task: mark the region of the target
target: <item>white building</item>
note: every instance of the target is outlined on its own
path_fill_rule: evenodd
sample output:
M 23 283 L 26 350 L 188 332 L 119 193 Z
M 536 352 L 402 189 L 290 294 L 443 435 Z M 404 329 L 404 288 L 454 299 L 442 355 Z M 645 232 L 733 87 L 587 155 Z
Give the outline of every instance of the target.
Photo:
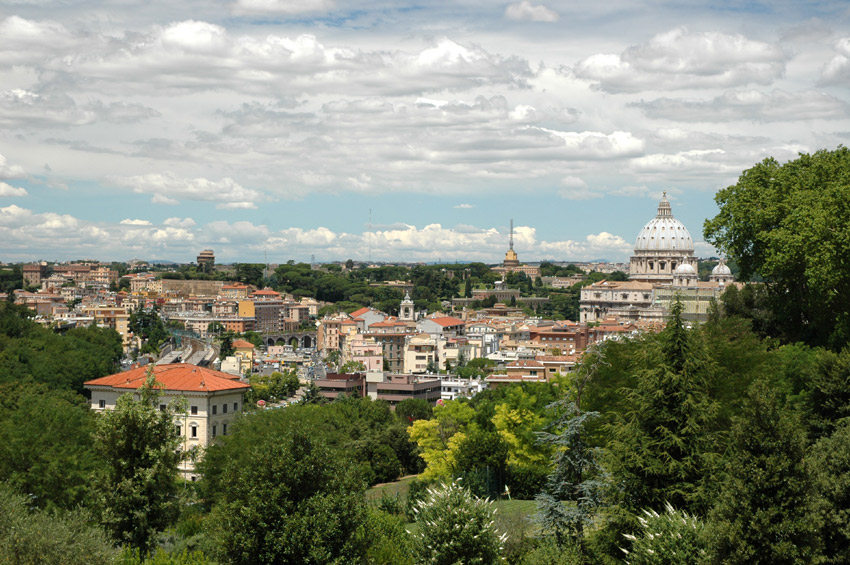
M 172 400 L 185 399 L 187 403 L 187 412 L 176 419 L 175 426 L 181 438 L 181 450 L 186 453 L 194 451 L 200 453 L 219 435 L 227 435 L 233 420 L 244 408 L 244 393 L 251 386 L 223 373 L 189 364 L 181 363 L 155 366 L 154 375 L 160 389 L 160 409 L 164 410 Z M 146 382 L 148 367 L 140 367 L 128 371 L 107 376 L 85 382 L 83 386 L 91 392 L 91 406 L 94 411 L 113 410 L 119 397 L 128 393 L 139 399 L 138 389 Z M 187 458 L 180 462 L 180 473 L 194 481 L 194 462 Z

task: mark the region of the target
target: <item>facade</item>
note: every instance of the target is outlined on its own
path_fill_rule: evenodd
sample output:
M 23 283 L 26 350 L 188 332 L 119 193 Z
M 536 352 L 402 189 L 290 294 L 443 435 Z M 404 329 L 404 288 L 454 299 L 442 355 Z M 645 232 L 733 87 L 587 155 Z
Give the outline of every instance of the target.
M 250 386 L 235 379 L 224 373 L 192 365 L 180 363 L 154 366 L 154 375 L 161 390 L 160 409 L 164 409 L 172 400 L 185 399 L 188 405 L 186 413 L 177 417 L 175 421 L 175 428 L 181 438 L 181 450 L 188 454 L 194 451 L 201 453 L 219 435 L 227 435 L 232 421 L 244 408 L 244 394 Z M 91 392 L 91 406 L 94 411 L 114 410 L 118 397 L 130 393 L 138 398 L 136 391 L 145 383 L 148 367 L 142 367 L 111 375 L 85 382 L 83 386 Z M 180 473 L 192 480 L 196 479 L 194 463 L 189 457 L 180 463 Z
M 206 270 L 212 270 L 215 264 L 215 256 L 213 250 L 206 249 L 200 252 L 196 260 L 198 267 L 204 268 Z
M 43 278 L 45 278 L 47 274 L 47 265 L 44 263 L 38 263 L 34 264 L 29 264 L 22 266 L 24 286 L 40 286 Z

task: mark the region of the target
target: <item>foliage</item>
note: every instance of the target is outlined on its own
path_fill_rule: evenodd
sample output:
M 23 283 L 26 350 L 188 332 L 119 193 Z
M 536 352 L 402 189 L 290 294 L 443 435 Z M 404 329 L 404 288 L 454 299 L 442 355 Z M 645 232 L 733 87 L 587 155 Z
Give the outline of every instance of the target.
M 63 334 L 54 333 L 31 320 L 31 311 L 24 307 L 0 301 L 0 382 L 17 382 L 30 379 L 48 386 L 53 389 L 83 391 L 82 382 L 113 373 L 122 354 L 121 337 L 114 330 L 92 327 L 71 329 Z
M 168 333 L 156 307 L 148 308 L 139 307 L 131 312 L 128 323 L 128 328 L 137 338 L 141 339 L 142 343 L 140 350 L 140 354 L 151 353 L 157 356 L 163 342 L 167 339 Z
M 106 534 L 99 528 L 91 524 L 91 518 L 83 511 L 51 511 L 32 509 L 29 497 L 14 492 L 10 486 L 0 483 L 0 563 L 19 565 L 92 565 L 112 563 L 116 553 Z
M 409 398 L 401 401 L 396 406 L 395 413 L 399 420 L 409 425 L 417 420 L 424 419 L 430 419 L 433 414 L 433 407 L 424 399 Z
M 434 410 L 434 418 L 430 420 L 417 420 L 407 429 L 411 440 L 416 443 L 421 451 L 421 455 L 427 465 L 422 477 L 429 480 L 451 477 L 456 465 L 456 454 L 459 446 L 465 437 L 465 432 L 472 422 L 475 415 L 474 410 L 466 403 L 459 401 L 449 401 L 442 405 L 438 405 Z
M 51 391 L 45 385 L 24 382 L 0 384 L 0 481 L 31 497 L 29 503 L 38 507 L 72 509 L 90 499 L 90 476 L 100 463 L 93 452 L 91 438 L 95 423 L 95 416 L 85 398 L 69 391 Z
M 732 433 L 732 450 L 726 462 L 726 473 L 717 502 L 709 517 L 709 552 L 713 562 L 720 563 L 776 564 L 811 563 L 817 560 L 817 523 L 813 500 L 813 479 L 804 464 L 805 433 L 796 415 L 782 406 L 776 394 L 764 382 L 756 382 L 751 389 L 741 417 L 737 418 Z
M 137 549 L 126 547 L 115 562 L 115 565 L 206 565 L 210 562 L 201 551 L 191 551 L 185 550 L 175 553 L 169 553 L 159 547 L 155 552 L 145 555 Z
M 690 565 L 701 562 L 705 558 L 706 552 L 703 539 L 704 525 L 702 521 L 684 511 L 676 509 L 666 502 L 664 512 L 660 514 L 654 510 L 644 510 L 638 518 L 641 528 L 638 534 L 624 534 L 631 543 L 631 550 L 622 550 L 626 553 L 625 562 L 630 565 Z
M 712 470 L 717 464 L 718 439 L 715 432 L 718 404 L 709 395 L 710 385 L 714 377 L 714 367 L 699 331 L 686 329 L 681 316 L 682 304 L 676 301 L 666 327 L 658 336 L 645 340 L 638 352 L 635 388 L 627 393 L 628 407 L 608 429 L 611 438 L 607 451 L 613 481 L 624 487 L 621 503 L 634 514 L 644 508 L 658 508 L 668 500 L 676 506 L 703 512 L 709 503 Z
M 137 391 L 139 399 L 134 399 L 132 394 L 125 394 L 118 399 L 114 410 L 106 411 L 100 415 L 94 438 L 95 449 L 105 462 L 96 478 L 103 523 L 116 540 L 145 552 L 150 549 L 155 534 L 170 524 L 177 515 L 176 490 L 177 465 L 179 461 L 179 437 L 174 434 L 174 419 L 180 408 L 173 403 L 164 410 L 159 410 L 157 385 L 151 368 L 144 385 Z
M 498 533 L 495 527 L 495 508 L 489 500 L 478 498 L 461 486 L 459 480 L 428 489 L 427 495 L 416 507 L 417 522 L 419 529 L 417 542 L 420 564 L 451 565 L 458 563 L 488 565 L 499 562 L 506 535 Z
M 822 438 L 812 448 L 810 461 L 818 497 L 817 509 L 821 526 L 821 536 L 824 545 L 823 552 L 826 558 L 824 562 L 837 564 L 850 562 L 850 420 L 844 419 L 830 436 Z
M 503 492 L 507 473 L 507 463 L 509 447 L 500 434 L 472 427 L 464 436 L 457 446 L 453 474 L 463 479 L 463 484 L 473 493 L 480 496 L 498 496 Z
M 537 439 L 535 433 L 543 428 L 547 422 L 542 412 L 537 406 L 537 398 L 526 390 L 520 387 L 508 387 L 504 401 L 495 406 L 492 422 L 494 427 L 509 447 L 508 463 L 514 466 L 523 467 L 532 467 L 540 465 L 548 459 L 548 449 L 542 448 Z
M 546 537 L 540 540 L 537 546 L 526 554 L 521 561 L 521 565 L 582 565 L 585 561 L 576 547 L 568 544 L 560 546 L 551 538 Z
M 213 505 L 210 517 L 206 522 L 217 548 L 218 557 L 230 563 L 302 563 L 309 564 L 354 563 L 362 561 L 367 548 L 363 533 L 366 510 L 361 480 L 348 458 L 326 441 L 317 409 L 325 410 L 334 405 L 287 408 L 283 410 L 258 413 L 235 423 L 232 434 L 221 438 L 221 442 L 210 447 L 202 464 L 204 491 Z
M 742 278 L 758 273 L 766 280 L 770 308 L 775 313 L 780 337 L 789 341 L 803 341 L 811 345 L 827 345 L 838 350 L 850 341 L 850 313 L 845 306 L 850 303 L 850 276 L 844 263 L 850 251 L 850 240 L 846 237 L 850 220 L 850 149 L 841 146 L 833 151 L 822 150 L 812 154 L 802 154 L 796 159 L 783 164 L 770 157 L 743 172 L 736 184 L 720 191 L 715 198 L 720 210 L 716 217 L 706 221 L 704 228 L 706 240 L 728 254 L 740 265 Z
M 369 510 L 367 517 L 366 530 L 369 537 L 369 542 L 365 558 L 366 563 L 373 565 L 413 565 L 415 557 L 411 536 L 405 531 L 404 523 L 399 517 L 376 510 Z
M 586 422 L 598 416 L 595 412 L 581 412 L 575 403 L 563 399 L 549 407 L 557 416 L 547 431 L 537 433 L 540 441 L 555 448 L 552 458 L 552 469 L 543 492 L 537 496 L 538 510 L 536 518 L 543 532 L 554 535 L 557 546 L 564 547 L 567 536 L 580 554 L 584 554 L 584 528 L 592 524 L 602 500 L 604 482 L 598 460 L 598 451 L 588 446 L 584 432 Z
M 252 374 L 248 380 L 252 388 L 250 397 L 246 398 L 246 402 L 255 402 L 260 399 L 268 401 L 284 400 L 293 396 L 300 386 L 300 381 L 293 370 L 287 370 L 282 373 L 277 371 L 272 372 L 270 375 Z

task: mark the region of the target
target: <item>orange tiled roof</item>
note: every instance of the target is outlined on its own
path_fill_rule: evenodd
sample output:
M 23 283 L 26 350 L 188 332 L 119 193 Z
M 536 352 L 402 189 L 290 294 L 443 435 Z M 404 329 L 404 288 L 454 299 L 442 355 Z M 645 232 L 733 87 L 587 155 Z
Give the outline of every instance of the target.
M 505 366 L 511 368 L 543 368 L 543 364 L 541 362 L 534 360 L 518 360 L 510 363 Z
M 164 390 L 191 392 L 211 392 L 229 390 L 248 389 L 250 385 L 238 381 L 231 375 L 210 369 L 182 363 L 154 366 L 154 376 Z M 107 376 L 85 382 L 86 387 L 104 386 L 121 389 L 136 390 L 144 384 L 148 367 L 140 367 L 128 371 Z
M 445 327 L 461 325 L 465 325 L 464 321 L 457 318 L 451 317 L 438 317 L 436 318 L 429 318 L 429 320 L 441 326 Z
M 370 308 L 366 307 L 364 307 L 348 314 L 353 318 L 357 318 L 369 312 L 370 312 Z
M 253 349 L 254 345 L 247 341 L 238 339 L 232 341 L 232 346 L 235 348 L 249 348 Z

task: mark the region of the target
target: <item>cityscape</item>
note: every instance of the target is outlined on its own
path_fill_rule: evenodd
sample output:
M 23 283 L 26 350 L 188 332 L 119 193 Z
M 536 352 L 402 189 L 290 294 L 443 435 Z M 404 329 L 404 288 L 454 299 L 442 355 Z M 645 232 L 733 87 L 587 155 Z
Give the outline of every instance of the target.
M 849 563 L 850 488 L 850 148 L 850 11 L 843 2 L 659 3 L 643 1 L 585 5 L 559 1 L 404 3 L 267 0 L 131 4 L 109 0 L 0 2 L 0 563 L 159 565 L 239 564 L 534 565 Z

